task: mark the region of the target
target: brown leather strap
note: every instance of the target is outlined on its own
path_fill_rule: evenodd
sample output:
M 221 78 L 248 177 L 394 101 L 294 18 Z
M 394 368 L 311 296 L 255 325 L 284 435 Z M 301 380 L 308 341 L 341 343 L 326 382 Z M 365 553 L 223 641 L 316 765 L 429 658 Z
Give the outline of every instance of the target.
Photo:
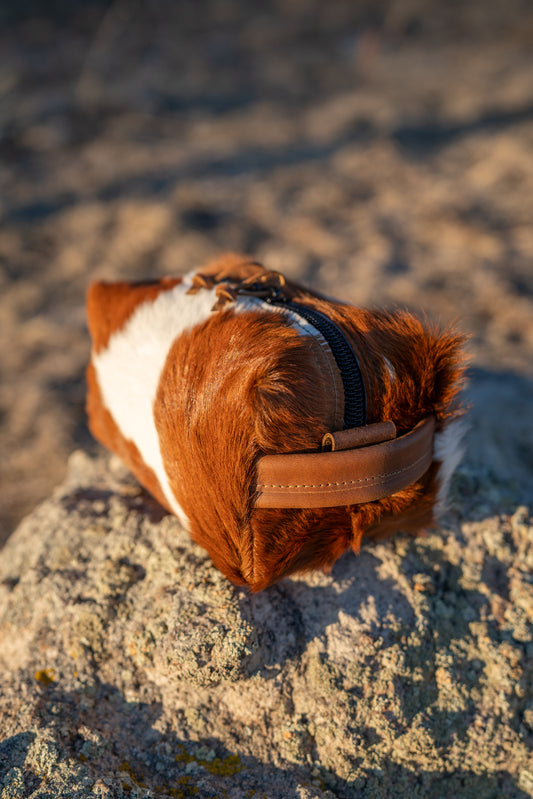
M 386 421 L 349 429 L 326 433 L 322 440 L 322 451 L 335 451 L 344 450 L 362 447 L 379 443 L 396 438 L 396 427 L 392 421 Z
M 433 440 L 435 425 L 435 417 L 428 417 L 406 434 L 398 438 L 381 443 L 355 449 L 319 453 L 268 455 L 261 457 L 257 464 L 257 481 L 255 487 L 255 508 L 310 508 L 342 506 L 377 500 L 395 493 L 414 483 L 427 471 L 433 459 Z

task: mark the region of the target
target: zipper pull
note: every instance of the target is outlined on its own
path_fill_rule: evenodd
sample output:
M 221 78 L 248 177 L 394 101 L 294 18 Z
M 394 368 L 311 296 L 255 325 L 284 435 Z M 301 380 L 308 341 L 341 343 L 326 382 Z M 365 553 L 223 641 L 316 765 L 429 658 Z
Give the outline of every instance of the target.
M 238 288 L 236 293 L 241 296 L 251 296 L 263 300 L 268 303 L 280 303 L 289 302 L 289 300 L 284 294 L 281 287 L 278 285 L 257 282 L 250 285 L 244 285 Z
M 280 273 L 274 272 L 263 273 L 259 278 L 251 277 L 239 283 L 232 283 L 231 279 L 223 280 L 215 284 L 217 300 L 212 310 L 216 311 L 221 310 L 229 303 L 234 303 L 238 296 L 257 298 L 272 304 L 282 304 L 291 301 L 284 295 L 285 279 Z
M 271 287 L 269 294 L 265 297 L 265 301 L 270 304 L 288 303 L 289 299 L 284 295 L 280 288 L 276 287 Z

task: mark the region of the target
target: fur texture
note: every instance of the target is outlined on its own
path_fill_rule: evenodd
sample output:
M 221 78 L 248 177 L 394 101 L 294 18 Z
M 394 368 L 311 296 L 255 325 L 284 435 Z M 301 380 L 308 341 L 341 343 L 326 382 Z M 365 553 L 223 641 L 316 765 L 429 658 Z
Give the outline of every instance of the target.
M 331 566 L 349 546 L 357 552 L 363 536 L 381 537 L 399 529 L 414 532 L 432 523 L 443 503 L 451 475 L 458 461 L 460 431 L 456 419 L 462 413 L 457 400 L 463 369 L 460 335 L 431 328 L 409 313 L 363 310 L 316 295 L 240 256 L 227 256 L 183 280 L 168 280 L 153 284 L 97 284 L 89 291 L 88 314 L 94 349 L 88 373 L 90 426 L 96 438 L 122 457 L 141 482 L 168 508 L 186 520 L 193 538 L 208 550 L 216 566 L 232 580 L 258 591 L 292 572 Z M 260 455 L 319 450 L 324 433 L 339 428 L 339 380 L 323 351 L 328 345 L 289 312 L 274 311 L 261 301 L 238 294 L 251 285 L 282 286 L 285 294 L 322 312 L 343 329 L 360 362 L 366 386 L 368 423 L 392 419 L 401 435 L 431 413 L 437 418 L 435 461 L 419 482 L 385 499 L 353 506 L 323 509 L 253 509 L 250 489 Z

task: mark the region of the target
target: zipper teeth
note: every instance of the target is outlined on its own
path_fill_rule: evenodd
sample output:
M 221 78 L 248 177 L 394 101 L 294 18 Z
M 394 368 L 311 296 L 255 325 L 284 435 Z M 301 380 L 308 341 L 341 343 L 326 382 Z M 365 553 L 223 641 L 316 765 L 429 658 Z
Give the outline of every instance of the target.
M 281 307 L 286 307 L 303 317 L 321 333 L 329 345 L 341 373 L 345 397 L 344 425 L 346 429 L 363 426 L 366 424 L 366 402 L 365 389 L 360 366 L 356 356 L 350 344 L 340 329 L 330 319 L 320 312 L 302 305 L 289 301 L 278 300 L 269 298 L 266 302 Z

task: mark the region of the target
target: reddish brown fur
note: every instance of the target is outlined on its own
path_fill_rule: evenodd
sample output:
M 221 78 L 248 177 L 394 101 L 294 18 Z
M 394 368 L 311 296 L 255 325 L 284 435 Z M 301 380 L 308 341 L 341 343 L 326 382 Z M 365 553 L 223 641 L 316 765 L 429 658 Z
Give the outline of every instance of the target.
M 196 540 L 209 551 L 216 565 L 235 582 L 254 583 L 253 546 L 250 523 L 251 499 L 250 489 L 257 456 L 274 448 L 273 442 L 283 439 L 281 448 L 287 451 L 313 449 L 328 428 L 322 420 L 331 415 L 331 403 L 325 383 L 320 392 L 316 385 L 325 379 L 318 375 L 312 350 L 302 337 L 277 315 L 264 314 L 236 315 L 229 311 L 222 311 L 176 341 L 168 357 L 155 405 L 155 417 L 165 467 L 179 503 L 190 520 L 192 533 Z
M 208 550 L 216 566 L 231 579 L 258 591 L 292 572 L 330 566 L 349 546 L 358 551 L 363 535 L 380 537 L 398 529 L 415 531 L 431 523 L 438 485 L 438 464 L 434 464 L 418 483 L 383 500 L 343 508 L 279 510 L 253 509 L 249 486 L 254 482 L 256 461 L 261 454 L 318 450 L 331 413 L 330 388 L 324 375 L 319 373 L 308 343 L 278 314 L 235 314 L 225 309 L 177 340 L 170 350 L 160 382 L 154 413 L 166 470 L 175 495 L 190 521 L 192 537 Z M 343 328 L 360 360 L 368 394 L 368 423 L 392 419 L 401 435 L 430 413 L 436 415 L 438 429 L 447 418 L 458 413 L 455 400 L 462 372 L 461 337 L 433 330 L 408 313 L 373 312 L 331 302 L 296 287 L 290 287 L 299 299 L 322 311 Z M 93 399 L 93 431 L 107 446 L 122 455 L 134 473 L 165 504 L 154 476 L 144 474 L 130 447 Z M 221 275 L 231 282 L 231 261 L 225 260 L 219 274 L 216 264 L 203 271 L 212 285 Z M 236 259 L 236 283 L 248 276 L 245 258 Z M 398 379 L 392 379 L 383 362 L 385 356 L 394 368 Z M 134 299 L 126 294 L 121 307 L 130 308 Z M 113 320 L 111 310 L 106 317 L 109 329 Z M 248 261 L 249 269 L 257 273 L 257 265 Z M 106 337 L 96 329 L 97 343 Z

